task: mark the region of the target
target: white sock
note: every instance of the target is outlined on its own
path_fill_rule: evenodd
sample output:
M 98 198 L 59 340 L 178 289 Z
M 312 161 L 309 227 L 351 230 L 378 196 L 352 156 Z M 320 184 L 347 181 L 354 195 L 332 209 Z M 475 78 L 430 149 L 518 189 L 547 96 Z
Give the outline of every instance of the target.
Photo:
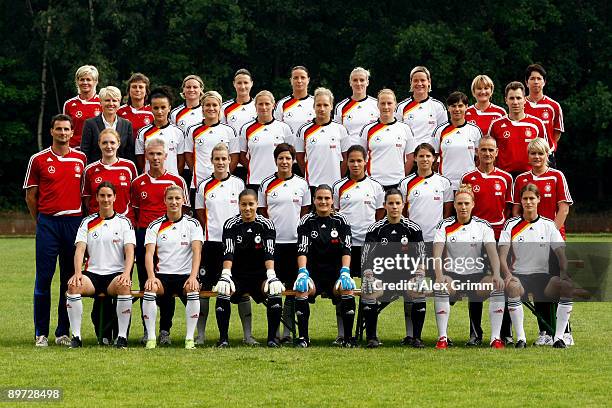
M 563 336 L 570 317 L 571 312 L 573 308 L 573 303 L 568 299 L 560 299 L 557 307 L 556 316 L 556 329 L 554 337 L 554 341 L 559 339 L 563 339 Z
M 199 300 L 199 316 L 197 324 L 198 338 L 204 341 L 205 339 L 205 332 L 209 309 L 210 298 L 206 297 L 204 298 L 200 297 Z
M 188 292 L 187 295 L 187 300 L 185 308 L 186 318 L 186 333 L 185 340 L 193 340 L 196 327 L 199 317 L 200 311 L 199 292 Z
M 66 297 L 67 301 L 66 306 L 70 324 L 72 331 L 73 336 L 81 338 L 81 326 L 83 307 L 81 298 L 81 294 L 67 294 Z
M 343 321 L 341 313 L 341 307 L 339 302 L 335 307 L 336 309 L 337 329 L 337 337 L 341 337 L 344 338 L 344 328 Z
M 157 312 L 156 297 L 156 293 L 152 292 L 145 292 L 143 296 L 143 301 L 142 305 L 143 313 L 143 318 L 145 322 L 145 326 L 147 334 L 147 340 L 156 340 L 156 320 Z
M 404 310 L 405 328 L 405 332 L 407 337 L 413 337 L 413 329 L 411 316 L 412 308 L 412 304 L 414 304 L 410 301 L 405 301 L 404 304 Z
M 244 339 L 248 339 L 248 338 L 252 337 L 252 313 L 251 302 L 250 297 L 246 300 L 242 299 L 238 305 L 239 316 L 243 327 Z
M 449 319 L 450 311 L 450 303 L 448 295 L 435 295 L 434 298 L 434 303 L 436 315 L 436 320 L 438 331 L 439 338 L 443 337 L 447 338 L 447 328 Z
M 505 298 L 503 292 L 492 292 L 489 301 L 489 315 L 491 326 L 491 344 L 495 339 L 500 339 L 500 335 L 501 327 L 503 319 L 505 304 Z
M 524 312 L 522 302 L 519 296 L 515 298 L 508 298 L 508 308 L 512 323 L 515 333 L 516 337 L 516 341 L 522 340 L 526 342 L 526 338 L 524 330 Z
M 117 297 L 116 310 L 118 322 L 118 337 L 122 337 L 127 339 L 127 331 L 130 323 L 132 308 L 132 295 L 118 295 Z

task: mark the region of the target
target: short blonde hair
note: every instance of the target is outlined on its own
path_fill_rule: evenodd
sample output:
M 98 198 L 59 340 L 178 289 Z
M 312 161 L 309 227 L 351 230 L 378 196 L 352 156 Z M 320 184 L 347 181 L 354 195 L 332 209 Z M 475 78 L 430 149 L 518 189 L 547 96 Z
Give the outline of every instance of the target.
M 542 153 L 546 155 L 546 163 L 548 166 L 549 162 L 548 156 L 550 155 L 550 149 L 549 145 L 546 140 L 540 137 L 537 137 L 530 142 L 529 143 L 527 149 L 528 154 L 530 152 Z
M 322 96 L 327 96 L 330 100 L 331 105 L 333 106 L 334 102 L 334 97 L 333 93 L 328 89 L 323 87 L 319 87 L 315 89 L 314 95 L 314 99 L 316 102 L 317 97 Z
M 78 90 L 78 82 L 80 78 L 87 76 L 91 76 L 93 80 L 97 83 L 99 78 L 99 73 L 96 67 L 92 65 L 84 65 L 80 67 L 79 67 L 75 73 L 75 84 L 77 87 L 77 92 Z
M 394 91 L 388 88 L 383 88 L 378 92 L 377 99 L 380 100 L 380 97 L 383 95 L 388 94 L 386 95 L 391 95 L 396 103 L 397 103 L 397 99 L 395 94 Z
M 185 87 L 186 82 L 190 80 L 194 80 L 198 82 L 200 86 L 200 92 L 203 93 L 204 89 L 204 82 L 200 76 L 193 74 L 186 76 L 183 81 L 181 86 L 181 90 Z M 180 93 L 181 98 L 185 99 L 184 94 L 182 91 Z
M 205 99 L 208 98 L 214 98 L 218 100 L 220 106 L 221 104 L 222 106 L 222 97 L 219 92 L 213 90 L 203 93 L 200 99 L 200 103 L 203 104 Z
M 229 157 L 229 149 L 226 143 L 222 142 L 220 142 L 214 146 L 211 152 L 211 162 L 212 160 L 215 152 L 220 152 L 218 151 L 226 152 Z
M 107 97 L 110 97 L 116 99 L 120 101 L 121 99 L 121 92 L 118 87 L 112 86 L 108 86 L 103 88 L 99 90 L 99 97 L 101 101 Z
M 185 198 L 185 193 L 183 189 L 177 185 L 176 184 L 172 184 L 165 189 L 164 194 L 164 198 L 167 197 L 168 193 L 172 192 L 173 191 L 179 191 L 184 200 Z
M 113 135 L 116 139 L 118 144 L 121 144 L 121 139 L 120 135 L 115 129 L 111 128 L 106 128 L 100 132 L 99 137 L 99 141 L 104 135 L 109 134 Z
M 263 96 L 267 96 L 267 97 L 271 98 L 272 104 L 275 104 L 275 100 L 274 96 L 270 91 L 266 90 L 261 90 L 261 91 L 257 93 L 254 99 L 255 100 L 255 104 L 257 104 L 258 99 Z
M 349 82 L 350 82 L 354 74 L 364 74 L 369 81 L 370 75 L 370 71 L 362 67 L 358 66 L 359 67 L 355 67 L 351 72 L 349 76 Z
M 494 88 L 494 84 L 491 78 L 484 74 L 480 74 L 482 75 L 477 75 L 473 80 L 471 86 L 471 91 L 473 96 L 477 96 L 475 94 L 475 90 L 478 85 L 483 85 L 481 86 L 487 87 L 487 86 L 491 88 L 491 97 L 493 94 Z
M 416 66 L 411 70 L 409 80 L 410 78 L 410 92 L 413 92 L 412 84 L 412 80 L 414 75 L 419 72 L 424 73 L 429 81 L 429 87 L 428 91 L 431 91 L 432 88 L 431 83 L 431 76 L 429 70 L 424 66 Z

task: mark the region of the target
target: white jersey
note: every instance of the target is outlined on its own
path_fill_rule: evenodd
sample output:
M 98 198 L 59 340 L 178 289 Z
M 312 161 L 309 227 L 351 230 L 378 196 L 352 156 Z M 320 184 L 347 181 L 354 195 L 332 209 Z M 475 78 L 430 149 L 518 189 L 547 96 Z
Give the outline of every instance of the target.
M 429 143 L 432 134 L 436 127 L 448 121 L 447 112 L 445 106 L 439 101 L 433 98 L 429 97 L 422 101 L 417 103 L 411 96 L 398 104 L 395 114 L 396 119 L 409 125 L 414 134 L 416 145 L 423 143 Z
M 365 125 L 378 119 L 379 115 L 377 100 L 369 95 L 358 101 L 351 98 L 346 98 L 337 104 L 334 111 L 334 121 L 343 125 L 347 130 L 349 137 L 349 146 L 360 144 L 360 131 Z
M 408 213 L 408 218 L 420 226 L 423 234 L 424 241 L 429 242 L 433 241 L 437 224 L 444 218 L 443 214 L 444 204 L 448 202 L 453 202 L 453 191 L 451 187 L 451 183 L 447 178 L 436 173 L 432 173 L 430 176 L 424 177 L 419 176 L 415 173 L 413 173 L 401 180 L 398 187 L 404 198 Z
M 446 259 L 443 263 L 447 272 L 451 272 L 462 275 L 466 275 L 484 272 L 484 262 L 482 261 L 483 251 L 483 244 L 490 243 L 496 244 L 493 230 L 488 222 L 477 217 L 472 216 L 467 223 L 463 224 L 459 222 L 455 216 L 443 220 L 437 225 L 434 238 L 434 243 L 445 243 L 446 255 Z
M 476 125 L 466 122 L 462 126 L 456 127 L 448 122 L 437 127 L 433 134 L 429 143 L 434 147 L 439 156 L 439 165 L 438 172 L 450 180 L 451 180 L 453 190 L 458 190 L 462 175 L 475 169 L 475 157 L 478 147 L 479 141 L 482 137 L 482 133 Z
M 395 185 L 405 176 L 405 169 L 406 155 L 413 153 L 416 146 L 414 136 L 408 125 L 395 120 L 388 124 L 384 124 L 379 121 L 373 122 L 363 127 L 360 136 L 360 144 L 365 148 L 368 153 L 368 160 L 366 170 L 367 174 L 384 186 Z
M 174 222 L 169 220 L 166 216 L 159 218 L 151 223 L 147 228 L 145 236 L 145 245 L 150 244 L 155 244 L 158 261 L 155 272 L 159 274 L 186 275 L 191 274 L 193 253 L 192 248 L 192 241 L 198 241 L 203 242 L 203 234 L 201 225 L 196 219 L 184 214 L 180 219 Z
M 357 246 L 362 246 L 369 226 L 375 222 L 375 218 L 376 210 L 383 208 L 384 198 L 384 190 L 381 184 L 372 178 L 366 176 L 360 180 L 353 180 L 347 177 L 340 179 L 333 184 L 333 195 L 334 207 L 344 216 L 351 227 L 353 244 Z
M 343 160 L 342 153 L 346 152 L 350 146 L 348 134 L 346 128 L 339 124 L 331 121 L 323 125 L 317 125 L 314 120 L 301 126 L 296 134 L 295 145 L 296 152 L 301 153 L 305 153 L 305 176 L 310 186 L 317 186 L 321 184 L 326 184 L 330 185 L 341 177 L 340 170 L 340 162 Z
M 98 275 L 109 275 L 123 272 L 125 263 L 125 256 L 124 247 L 129 244 L 136 245 L 135 233 L 132 224 L 127 217 L 115 213 L 112 217 L 104 219 L 97 212 L 84 218 L 79 227 L 76 236 L 75 243 L 82 242 L 86 243 L 89 257 L 85 265 L 85 270 Z
M 506 246 L 511 245 L 513 260 L 511 268 L 511 273 L 519 275 L 527 275 L 541 273 L 549 273 L 549 261 L 550 251 L 565 246 L 565 242 L 553 221 L 539 215 L 536 220 L 530 222 L 520 217 L 514 217 L 507 220 L 500 235 L 499 246 Z
M 244 182 L 237 177 L 230 175 L 222 181 L 210 176 L 199 183 L 195 199 L 195 209 L 204 209 L 204 237 L 206 241 L 222 242 L 223 225 L 225 221 L 239 213 L 239 203 L 238 196 L 245 188 Z
M 179 174 L 178 167 L 178 155 L 184 154 L 185 144 L 185 139 L 183 131 L 176 126 L 170 123 L 160 129 L 153 123 L 140 129 L 135 144 L 135 155 L 145 155 L 145 144 L 146 140 L 153 136 L 161 138 L 165 140 L 168 155 L 165 163 L 165 167 L 170 173 Z M 146 161 L 145 172 L 147 172 L 150 168 L 148 161 Z
M 273 153 L 276 146 L 282 143 L 287 143 L 294 146 L 294 138 L 290 128 L 287 124 L 274 119 L 266 123 L 261 123 L 256 120 L 247 123 L 242 127 L 239 138 L 239 147 L 241 152 L 247 152 L 249 158 L 249 162 L 247 172 L 247 184 L 260 184 L 263 179 L 276 171 L 276 166 Z
M 185 102 L 171 110 L 169 117 L 170 122 L 180 128 L 184 133 L 191 126 L 201 123 L 204 119 L 201 105 L 199 103 L 197 106 L 190 108 L 186 107 Z
M 300 99 L 296 99 L 292 95 L 288 95 L 277 102 L 274 112 L 274 118 L 285 123 L 290 126 L 292 133 L 295 134 L 301 125 L 312 120 L 315 116 L 314 109 L 314 98 L 310 95 Z
M 267 208 L 268 216 L 275 226 L 276 232 L 276 242 L 281 244 L 290 243 L 297 243 L 297 227 L 299 223 L 301 214 L 301 207 L 311 205 L 311 197 L 308 183 L 301 177 L 294 175 L 287 179 L 280 179 L 276 173 L 262 181 L 258 196 L 258 206 Z
M 241 104 L 232 99 L 223 103 L 221 110 L 221 122 L 230 126 L 239 134 L 240 131 L 243 125 L 248 122 L 255 119 L 257 115 L 256 112 L 255 103 L 252 97 L 248 102 Z
M 214 171 L 211 159 L 212 149 L 219 143 L 225 143 L 228 147 L 230 154 L 234 154 L 239 153 L 238 139 L 234 129 L 227 125 L 219 122 L 210 126 L 203 123 L 189 127 L 186 133 L 185 140 L 185 152 L 193 152 L 193 175 L 191 183 L 191 188 L 196 188 L 200 182 L 211 175 Z

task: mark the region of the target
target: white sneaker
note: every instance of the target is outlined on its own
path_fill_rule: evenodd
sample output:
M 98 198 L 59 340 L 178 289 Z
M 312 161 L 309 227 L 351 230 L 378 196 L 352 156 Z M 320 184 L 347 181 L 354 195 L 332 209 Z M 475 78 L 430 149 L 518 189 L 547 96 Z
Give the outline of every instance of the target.
M 552 346 L 553 342 L 553 338 L 545 332 L 540 332 L 538 337 L 534 343 L 535 346 Z
M 159 340 L 159 345 L 162 346 L 167 346 L 171 345 L 171 341 L 170 334 L 168 331 L 162 330 L 160 331 Z
M 563 340 L 566 346 L 573 346 L 575 343 L 573 337 L 571 333 L 564 333 L 563 338 Z
M 46 336 L 40 335 L 41 336 L 36 336 L 35 345 L 37 347 L 48 347 L 48 339 Z
M 67 335 L 63 335 L 59 337 L 58 336 L 55 340 L 55 343 L 60 346 L 62 346 L 69 347 L 71 344 L 71 340 Z

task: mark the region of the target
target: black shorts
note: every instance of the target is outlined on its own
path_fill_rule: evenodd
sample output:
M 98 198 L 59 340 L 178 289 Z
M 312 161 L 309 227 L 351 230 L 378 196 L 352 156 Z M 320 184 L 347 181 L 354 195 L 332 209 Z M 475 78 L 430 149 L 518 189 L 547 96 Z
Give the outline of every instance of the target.
M 534 301 L 545 302 L 554 301 L 554 299 L 549 298 L 544 295 L 544 290 L 552 276 L 547 273 L 537 273 L 535 274 L 512 274 L 519 279 L 525 291 L 525 292 L 522 298 L 523 301 L 529 300 L 529 294 L 531 294 Z
M 353 245 L 351 248 L 351 256 L 350 273 L 351 277 L 357 277 L 361 278 L 361 272 L 362 274 L 361 265 L 362 246 L 357 246 Z
M 262 271 L 261 275 L 251 275 L 239 277 L 234 276 L 232 279 L 235 285 L 236 290 L 230 299 L 231 302 L 236 304 L 240 302 L 243 297 L 248 294 L 257 303 L 261 303 L 267 298 L 262 291 L 262 287 L 266 279 L 266 275 L 265 271 Z
M 200 273 L 199 279 L 202 284 L 202 290 L 211 290 L 214 285 L 218 282 L 221 274 L 223 262 L 223 242 L 204 241 L 203 245 L 202 254 L 202 265 L 205 272 L 204 276 Z
M 184 291 L 184 285 L 190 275 L 183 274 L 179 275 L 171 274 L 156 274 L 156 276 L 161 282 L 163 286 L 164 290 L 164 297 L 176 295 L 182 298 L 186 297 L 185 296 Z
M 337 280 L 330 275 L 326 276 L 322 276 L 315 274 L 314 276 L 310 275 L 315 285 L 316 291 L 315 296 L 310 296 L 308 300 L 311 303 L 315 303 L 315 298 L 323 294 L 327 297 L 331 299 L 334 306 L 340 302 L 340 297 L 334 295 L 334 287 L 337 281 Z
M 292 287 L 297 277 L 297 243 L 289 243 L 281 244 L 277 243 L 275 246 L 274 258 L 275 266 L 275 271 L 279 280 L 288 288 Z
M 109 286 L 113 279 L 122 273 L 118 273 L 107 275 L 103 275 L 92 273 L 84 270 L 83 275 L 88 277 L 91 281 L 95 289 L 95 294 L 96 296 L 103 293 L 108 294 L 107 290 Z

